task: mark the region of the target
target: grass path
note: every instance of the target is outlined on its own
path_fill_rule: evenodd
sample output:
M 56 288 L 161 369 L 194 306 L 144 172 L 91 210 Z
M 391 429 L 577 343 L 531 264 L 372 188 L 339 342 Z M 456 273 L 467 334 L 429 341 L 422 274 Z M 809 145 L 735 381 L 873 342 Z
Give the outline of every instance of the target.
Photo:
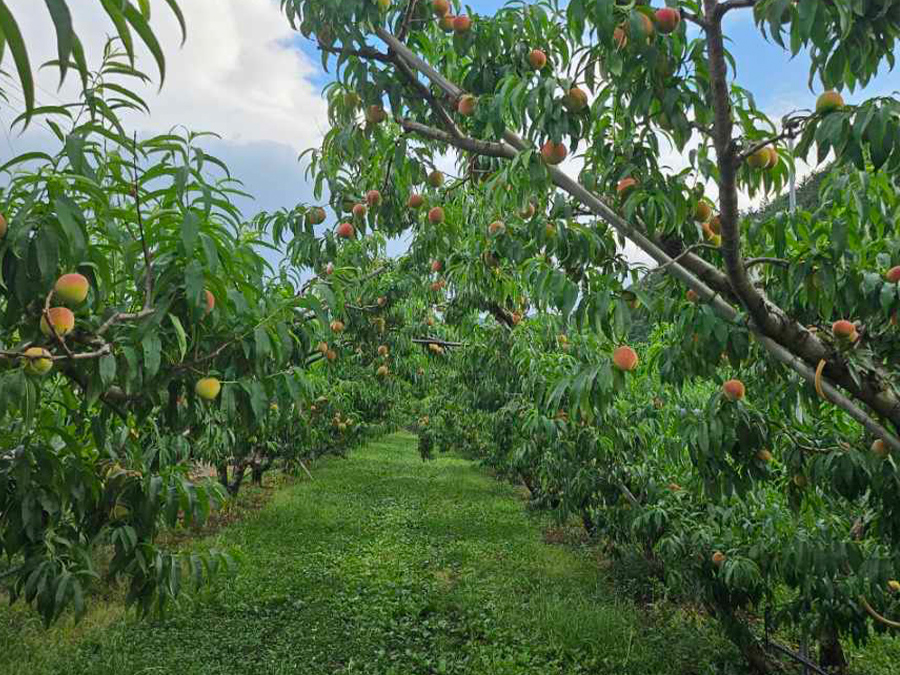
M 586 554 L 543 543 L 540 518 L 527 514 L 513 488 L 490 479 L 473 463 L 443 456 L 425 464 L 419 459 L 413 436 L 397 434 L 354 454 L 350 460 L 329 459 L 318 464 L 313 479 L 282 488 L 262 510 L 201 543 L 239 552 L 243 559 L 237 574 L 186 600 L 163 622 L 141 623 L 123 617 L 106 626 L 87 626 L 41 650 L 15 636 L 0 613 L 0 672 L 35 675 L 48 673 L 84 674 L 275 675 L 280 673 L 410 675 L 438 673 L 488 675 L 741 672 L 728 666 L 727 647 L 680 616 L 661 619 L 616 596 L 595 561 Z

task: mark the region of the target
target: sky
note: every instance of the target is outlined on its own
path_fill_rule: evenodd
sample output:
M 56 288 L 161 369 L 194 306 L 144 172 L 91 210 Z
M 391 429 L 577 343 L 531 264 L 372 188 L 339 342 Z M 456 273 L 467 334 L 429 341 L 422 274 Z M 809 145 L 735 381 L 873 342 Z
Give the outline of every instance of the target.
M 188 39 L 182 48 L 178 24 L 162 2 L 154 2 L 153 24 L 167 58 L 167 78 L 161 91 L 153 62 L 141 47 L 138 66 L 154 77 L 154 83 L 140 91 L 151 108 L 151 116 L 137 115 L 128 122 L 142 134 L 163 133 L 178 125 L 219 134 L 222 138 L 204 143 L 206 149 L 225 161 L 255 199 L 238 202 L 248 219 L 261 210 L 269 211 L 313 200 L 299 155 L 304 150 L 318 144 L 327 128 L 326 104 L 320 92 L 331 76 L 323 71 L 315 44 L 292 31 L 276 0 L 180 0 L 188 26 Z M 725 27 L 738 63 L 738 83 L 755 93 L 758 106 L 776 118 L 796 109 L 813 107 L 816 94 L 807 89 L 808 65 L 802 55 L 792 61 L 779 46 L 764 41 L 752 21 L 750 12 L 733 12 Z M 2 88 L 11 95 L 10 105 L 0 101 L 0 165 L 13 155 L 36 149 L 56 148 L 48 129 L 35 124 L 23 133 L 9 129 L 9 122 L 23 109 L 15 81 L 1 75 Z M 27 41 L 33 65 L 56 57 L 51 24 L 44 3 L 33 0 L 13 0 L 13 10 Z M 90 64 L 98 63 L 103 43 L 113 28 L 97 3 L 74 0 L 69 3 Z M 38 78 L 37 102 L 45 105 L 72 100 L 76 77 L 58 91 L 56 70 L 44 69 Z M 850 103 L 899 88 L 888 84 L 897 75 L 886 71 L 864 90 L 844 95 Z M 470 4 L 469 14 L 491 14 L 504 4 L 496 0 L 478 0 Z M 647 260 L 631 246 L 625 252 L 636 260 Z M 390 249 L 396 253 L 403 247 L 396 242 Z M 674 154 L 666 157 L 675 165 L 679 158 Z M 8 54 L 2 67 L 11 70 Z

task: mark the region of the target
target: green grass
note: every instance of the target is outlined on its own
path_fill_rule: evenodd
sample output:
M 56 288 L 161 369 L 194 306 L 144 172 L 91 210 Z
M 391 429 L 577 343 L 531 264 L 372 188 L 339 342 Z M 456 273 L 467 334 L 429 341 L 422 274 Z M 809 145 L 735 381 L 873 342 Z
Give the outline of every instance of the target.
M 280 488 L 264 508 L 197 544 L 241 552 L 239 572 L 203 592 L 186 597 L 165 621 L 136 623 L 116 602 L 99 604 L 79 627 L 66 621 L 46 633 L 25 608 L 0 609 L 0 672 L 20 674 L 131 674 L 176 673 L 180 675 L 310 673 L 409 675 L 436 673 L 506 675 L 604 673 L 741 673 L 732 649 L 703 621 L 674 607 L 641 607 L 615 593 L 612 583 L 589 552 L 543 543 L 541 517 L 527 514 L 513 487 L 494 481 L 468 461 L 444 456 L 425 464 L 419 459 L 412 436 L 396 434 L 355 454 L 351 460 L 326 459 L 314 469 L 314 479 Z

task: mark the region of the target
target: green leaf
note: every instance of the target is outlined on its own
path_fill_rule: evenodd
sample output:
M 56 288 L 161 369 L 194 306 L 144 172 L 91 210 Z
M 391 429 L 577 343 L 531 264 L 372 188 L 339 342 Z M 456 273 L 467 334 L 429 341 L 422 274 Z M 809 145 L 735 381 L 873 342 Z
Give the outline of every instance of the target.
M 116 373 L 116 360 L 114 356 L 110 354 L 107 354 L 100 358 L 99 365 L 100 378 L 104 388 L 108 388 L 114 380 Z
M 137 9 L 128 2 L 124 7 L 124 15 L 128 22 L 140 36 L 155 60 L 160 74 L 160 89 L 165 79 L 165 60 L 163 52 L 156 38 L 145 19 Z
M 34 83 L 29 60 L 24 40 L 17 24 L 11 12 L 7 6 L 5 0 L 0 0 L 0 34 L 10 49 L 19 77 L 26 108 L 28 115 L 25 123 L 26 127 L 34 107 Z
M 144 370 L 145 382 L 155 377 L 159 369 L 161 361 L 161 342 L 159 336 L 155 333 L 149 333 L 143 337 L 142 343 L 144 358 Z
M 169 313 L 168 316 L 174 328 L 179 347 L 179 362 L 182 361 L 186 353 L 187 345 L 187 340 L 185 331 L 180 320 L 176 315 Z

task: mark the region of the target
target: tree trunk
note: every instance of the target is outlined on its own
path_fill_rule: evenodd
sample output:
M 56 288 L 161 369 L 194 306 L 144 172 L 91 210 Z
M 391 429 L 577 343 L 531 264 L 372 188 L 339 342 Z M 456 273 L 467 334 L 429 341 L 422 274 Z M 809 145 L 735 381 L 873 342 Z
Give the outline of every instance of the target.
M 836 630 L 832 627 L 825 629 L 820 638 L 819 664 L 824 667 L 833 669 L 834 675 L 845 675 L 848 664 L 844 653 Z

